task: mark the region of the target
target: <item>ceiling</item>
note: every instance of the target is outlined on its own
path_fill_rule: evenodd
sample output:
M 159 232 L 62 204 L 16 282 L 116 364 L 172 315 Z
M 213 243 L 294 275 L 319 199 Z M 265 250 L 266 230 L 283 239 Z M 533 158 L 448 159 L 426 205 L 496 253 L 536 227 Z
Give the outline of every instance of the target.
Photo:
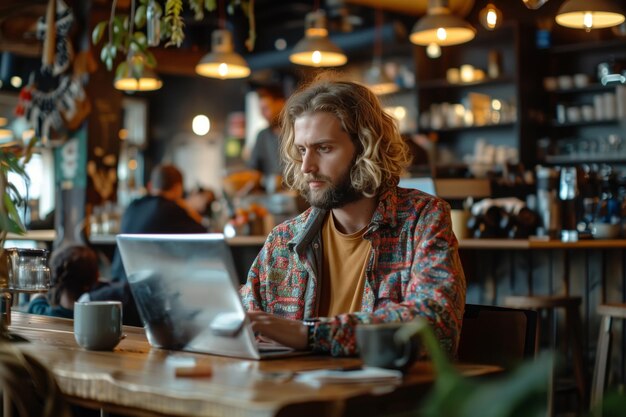
M 375 8 L 379 8 L 384 11 L 384 19 L 387 24 L 393 22 L 409 30 L 418 17 L 425 13 L 428 0 L 254 0 L 257 38 L 254 50 L 250 53 L 244 49 L 244 42 L 248 35 L 248 20 L 239 9 L 226 19 L 229 28 L 233 31 L 236 49 L 247 57 L 265 57 L 271 54 L 273 59 L 261 65 L 275 65 L 278 61 L 288 65 L 288 60 L 282 57 L 286 52 L 277 50 L 275 44 L 277 39 L 284 39 L 288 51 L 304 35 L 304 16 L 318 5 L 326 10 L 331 37 L 351 34 L 356 39 L 362 32 L 361 42 L 347 42 L 347 48 L 366 47 L 369 52 L 372 47 Z M 41 42 L 34 37 L 34 29 L 37 19 L 45 14 L 47 0 L 1 0 L 0 5 L 0 51 L 9 51 L 19 56 L 37 58 L 41 55 Z M 176 72 L 179 62 L 171 58 L 175 55 L 187 55 L 185 59 L 196 60 L 210 49 L 210 38 L 212 30 L 218 26 L 217 13 L 208 13 L 202 21 L 196 22 L 186 6 L 185 23 L 185 41 L 181 48 L 170 48 L 158 51 L 159 72 Z M 108 18 L 111 0 L 91 0 L 91 20 L 99 21 Z M 474 0 L 450 0 L 450 7 L 456 13 L 465 15 L 473 8 Z M 76 8 L 87 9 L 85 0 L 64 0 Z M 118 10 L 122 10 L 130 4 L 130 0 L 118 0 Z M 346 50 L 349 56 L 358 50 Z M 168 65 L 162 65 L 164 61 L 170 61 Z

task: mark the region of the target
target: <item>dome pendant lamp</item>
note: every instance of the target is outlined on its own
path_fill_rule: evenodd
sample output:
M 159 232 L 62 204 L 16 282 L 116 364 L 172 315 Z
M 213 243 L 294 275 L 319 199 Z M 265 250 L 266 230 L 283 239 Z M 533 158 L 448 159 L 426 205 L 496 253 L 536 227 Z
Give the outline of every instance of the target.
M 433 43 L 442 46 L 456 45 L 470 41 L 475 37 L 476 32 L 475 28 L 461 18 L 452 14 L 448 6 L 448 0 L 429 0 L 429 4 L 426 16 L 422 17 L 414 26 L 409 40 L 414 44 L 426 46 Z
M 251 71 L 243 57 L 234 51 L 232 40 L 232 34 L 227 29 L 215 29 L 212 34 L 212 49 L 210 53 L 206 54 L 196 66 L 194 71 L 199 75 L 212 78 L 225 79 L 235 79 L 248 77 Z
M 369 89 L 377 95 L 389 94 L 398 91 L 398 85 L 385 74 L 382 62 L 382 43 L 381 28 L 383 24 L 383 16 L 382 11 L 379 7 L 375 13 L 375 28 L 374 49 L 372 65 L 366 70 L 364 78 L 365 83 Z
M 619 25 L 625 21 L 624 11 L 617 0 L 567 0 L 560 8 L 555 19 L 558 24 L 567 27 L 581 29 L 588 31 L 592 29 L 606 28 Z
M 114 80 L 114 89 L 125 91 L 153 91 L 162 88 L 162 81 L 153 70 L 144 63 L 143 57 L 135 55 L 129 57 L 126 62 L 122 64 L 118 70 Z
M 326 17 L 324 11 L 319 9 L 315 11 L 308 13 L 305 18 L 305 37 L 297 43 L 290 54 L 289 59 L 292 63 L 306 66 L 321 67 L 331 67 L 344 65 L 347 61 L 347 58 L 343 51 L 328 38 L 328 32 L 326 28 Z

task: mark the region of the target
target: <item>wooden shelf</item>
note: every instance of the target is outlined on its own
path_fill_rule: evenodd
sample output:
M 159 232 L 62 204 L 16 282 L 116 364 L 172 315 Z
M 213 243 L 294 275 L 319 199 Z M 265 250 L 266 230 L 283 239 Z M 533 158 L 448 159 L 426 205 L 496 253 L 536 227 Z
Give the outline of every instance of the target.
M 573 53 L 588 52 L 590 51 L 595 52 L 604 49 L 613 49 L 622 47 L 626 47 L 626 39 L 609 39 L 607 40 L 602 40 L 587 42 L 580 42 L 568 44 L 565 44 L 554 46 L 550 49 L 550 54 L 562 54 Z
M 545 161 L 548 163 L 556 164 L 563 163 L 569 164 L 587 162 L 610 162 L 614 163 L 621 162 L 626 162 L 626 155 L 617 154 L 613 154 L 591 155 L 587 154 L 587 155 L 576 156 L 568 155 L 550 155 L 546 156 Z
M 509 129 L 517 124 L 514 122 L 510 122 L 508 123 L 492 124 L 480 126 L 468 126 L 450 127 L 446 127 L 438 129 L 422 129 L 418 128 L 418 133 L 443 133 L 452 132 L 471 131 L 490 130 L 505 129 Z
M 514 83 L 514 78 L 509 76 L 502 76 L 504 77 L 493 78 L 489 78 L 479 81 L 463 83 L 464 82 L 456 83 L 451 83 L 444 79 L 435 79 L 418 81 L 416 87 L 418 90 L 441 89 L 460 89 L 470 87 L 484 86 L 499 85 L 510 84 Z
M 551 126 L 557 128 L 577 127 L 590 126 L 596 126 L 610 124 L 615 124 L 621 121 L 618 119 L 614 118 L 612 119 L 594 120 L 586 121 L 582 120 L 578 122 L 573 122 L 559 123 L 555 121 L 552 121 Z
M 597 83 L 595 84 L 591 84 L 587 86 L 578 88 L 564 89 L 558 89 L 551 91 L 548 90 L 549 93 L 560 94 L 573 94 L 588 93 L 610 91 L 616 88 L 617 84 L 604 85 Z

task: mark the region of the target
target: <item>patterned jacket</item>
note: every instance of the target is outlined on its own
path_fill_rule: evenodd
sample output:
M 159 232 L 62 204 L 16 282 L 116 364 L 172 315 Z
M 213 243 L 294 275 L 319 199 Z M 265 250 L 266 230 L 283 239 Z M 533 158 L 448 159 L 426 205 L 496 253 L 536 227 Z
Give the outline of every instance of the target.
M 366 268 L 366 281 L 363 291 L 361 311 L 322 319 L 315 325 L 313 349 L 320 352 L 329 352 L 334 356 L 352 355 L 356 353 L 355 328 L 357 324 L 409 321 L 417 316 L 425 317 L 431 324 L 444 349 L 454 356 L 458 345 L 465 303 L 466 284 L 457 249 L 458 243 L 452 231 L 448 204 L 442 200 L 416 190 L 392 187 L 381 193 L 378 204 L 364 238 L 371 241 L 372 248 Z M 247 282 L 240 290 L 245 308 L 251 311 L 263 311 L 296 320 L 316 317 L 321 293 L 322 247 L 321 230 L 327 211 L 314 208 L 310 208 L 298 216 L 279 225 L 272 231 L 250 269 Z

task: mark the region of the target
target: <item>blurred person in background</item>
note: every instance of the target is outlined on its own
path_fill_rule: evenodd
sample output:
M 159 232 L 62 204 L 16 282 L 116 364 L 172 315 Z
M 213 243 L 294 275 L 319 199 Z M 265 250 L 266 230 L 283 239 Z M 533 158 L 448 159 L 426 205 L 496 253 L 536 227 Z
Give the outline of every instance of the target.
M 87 246 L 79 245 L 72 245 L 59 248 L 54 251 L 50 259 L 51 279 L 51 287 L 47 295 L 37 294 L 31 300 L 28 306 L 28 313 L 67 318 L 73 318 L 74 303 L 83 294 L 97 286 L 99 275 L 97 254 Z
M 184 200 L 183 177 L 179 169 L 173 165 L 167 164 L 156 165 L 151 172 L 150 180 L 147 187 L 149 194 L 134 201 L 128 206 L 123 215 L 120 228 L 120 233 L 146 234 L 154 233 L 163 233 L 167 234 L 182 233 L 207 233 L 207 228 L 202 223 L 202 217 Z M 142 324 L 133 299 L 119 252 L 116 248 L 111 267 L 111 275 L 112 285 L 90 292 L 81 297 L 81 301 L 95 301 L 114 300 L 123 302 L 124 313 L 123 318 L 125 324 L 141 326 Z
M 280 188 L 282 180 L 282 170 L 283 166 L 280 156 L 280 122 L 279 117 L 285 103 L 285 97 L 281 88 L 277 86 L 267 86 L 256 89 L 259 99 L 260 111 L 262 115 L 268 122 L 269 126 L 258 133 L 255 144 L 253 148 L 249 159 L 247 162 L 248 167 L 261 173 L 261 184 L 266 191 L 272 192 Z

